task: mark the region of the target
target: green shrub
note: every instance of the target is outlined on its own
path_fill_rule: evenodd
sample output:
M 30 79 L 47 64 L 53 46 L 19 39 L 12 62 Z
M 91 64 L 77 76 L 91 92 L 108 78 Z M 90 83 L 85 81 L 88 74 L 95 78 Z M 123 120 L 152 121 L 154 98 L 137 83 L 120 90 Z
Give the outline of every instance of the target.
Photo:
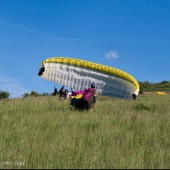
M 5 91 L 1 91 L 0 89 L 0 99 L 8 99 L 10 95 L 9 92 Z
M 138 103 L 140 104 L 136 104 L 134 108 L 135 110 L 140 111 L 147 110 L 148 111 L 152 111 L 154 109 L 152 107 L 142 103 Z

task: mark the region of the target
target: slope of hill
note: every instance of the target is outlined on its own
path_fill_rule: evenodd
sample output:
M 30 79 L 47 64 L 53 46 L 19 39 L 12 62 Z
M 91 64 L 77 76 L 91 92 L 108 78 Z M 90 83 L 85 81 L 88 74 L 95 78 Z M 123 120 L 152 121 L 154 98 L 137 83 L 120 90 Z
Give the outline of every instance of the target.
M 18 99 L 4 99 L 0 100 L 0 122 L 1 126 L 0 135 L 1 136 L 0 145 L 1 162 L 0 167 L 3 169 L 17 168 L 22 169 L 36 169 L 40 168 L 47 169 L 81 169 L 79 168 L 95 169 L 99 168 L 116 169 L 142 168 L 149 169 L 165 169 L 170 167 L 170 156 L 169 152 L 170 146 L 170 130 L 169 126 L 170 118 L 170 95 L 143 94 L 139 96 L 137 100 L 128 100 L 116 99 L 99 96 L 97 98 L 97 107 L 88 111 L 75 111 L 70 108 L 69 100 L 59 100 L 57 96 L 47 96 L 29 97 Z

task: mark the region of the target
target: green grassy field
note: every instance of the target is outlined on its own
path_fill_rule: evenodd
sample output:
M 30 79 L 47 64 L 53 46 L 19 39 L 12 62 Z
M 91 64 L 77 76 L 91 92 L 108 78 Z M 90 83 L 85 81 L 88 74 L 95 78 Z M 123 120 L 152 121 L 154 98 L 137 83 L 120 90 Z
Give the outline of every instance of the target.
M 75 111 L 70 109 L 69 100 L 59 100 L 58 97 L 50 96 L 31 97 L 16 99 L 8 99 L 0 100 L 0 168 L 7 169 L 16 168 L 21 169 L 36 168 L 53 169 L 82 169 L 86 168 L 91 169 L 99 169 L 103 168 L 122 169 L 136 168 L 149 169 L 170 169 L 170 107 L 169 103 L 170 99 L 170 95 L 145 94 L 138 97 L 137 100 L 124 100 L 98 96 L 97 99 L 97 107 L 88 111 Z

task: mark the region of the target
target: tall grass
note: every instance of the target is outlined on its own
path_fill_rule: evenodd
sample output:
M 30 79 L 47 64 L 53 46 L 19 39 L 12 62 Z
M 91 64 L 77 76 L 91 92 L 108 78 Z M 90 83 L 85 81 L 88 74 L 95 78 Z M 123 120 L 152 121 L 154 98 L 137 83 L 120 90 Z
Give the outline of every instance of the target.
M 69 100 L 59 100 L 58 97 L 51 96 L 31 97 L 19 99 L 0 100 L 0 168 L 38 169 L 42 168 L 46 169 L 50 169 L 54 168 L 59 169 L 99 169 L 103 168 L 122 169 L 138 168 L 147 169 L 170 169 L 170 130 L 169 126 L 170 120 L 170 95 L 165 95 L 148 94 L 141 95 L 135 100 L 124 100 L 110 98 L 106 97 L 98 96 L 96 108 L 89 111 L 77 111 L 70 109 Z

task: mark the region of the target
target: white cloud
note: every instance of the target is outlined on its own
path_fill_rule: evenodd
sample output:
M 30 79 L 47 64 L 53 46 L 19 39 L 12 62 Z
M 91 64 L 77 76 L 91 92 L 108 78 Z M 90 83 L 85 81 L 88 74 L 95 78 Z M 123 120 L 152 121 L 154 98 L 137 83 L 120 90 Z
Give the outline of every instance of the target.
M 2 91 L 6 91 L 10 93 L 10 97 L 9 95 L 10 98 L 20 97 L 25 93 L 27 93 L 31 91 L 23 87 L 22 82 L 17 79 L 17 78 L 6 76 L 1 76 L 0 74 L 0 90 Z
M 105 57 L 107 59 L 114 59 L 118 58 L 118 55 L 116 51 L 111 51 L 107 53 L 106 52 Z

